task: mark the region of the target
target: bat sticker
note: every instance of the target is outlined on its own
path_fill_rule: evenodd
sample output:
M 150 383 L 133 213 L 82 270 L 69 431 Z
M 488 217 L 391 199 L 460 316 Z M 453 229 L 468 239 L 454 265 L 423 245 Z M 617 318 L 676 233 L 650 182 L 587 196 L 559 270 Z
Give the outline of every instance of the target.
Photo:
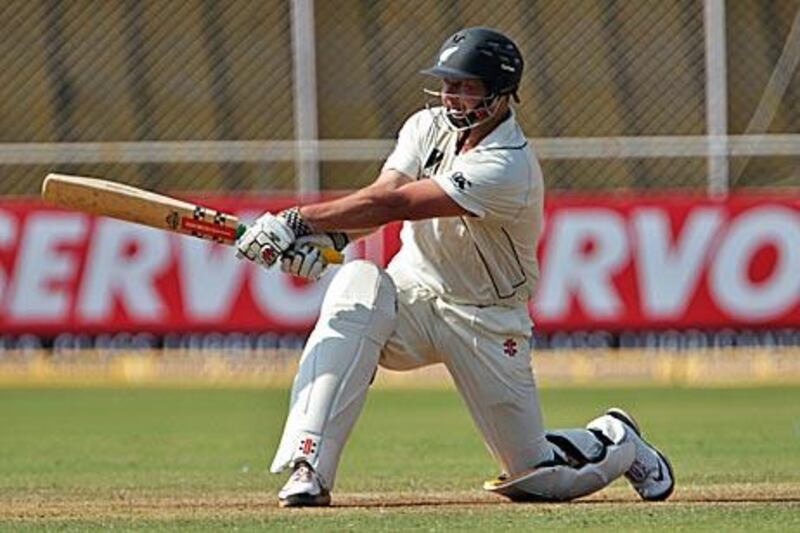
M 180 223 L 180 217 L 177 211 L 171 211 L 166 218 L 166 222 L 169 227 L 173 230 L 178 230 Z
M 183 217 L 180 225 L 181 229 L 198 237 L 220 241 L 236 241 L 236 228 L 218 225 L 211 222 L 207 222 L 203 220 L 199 220 L 195 218 Z

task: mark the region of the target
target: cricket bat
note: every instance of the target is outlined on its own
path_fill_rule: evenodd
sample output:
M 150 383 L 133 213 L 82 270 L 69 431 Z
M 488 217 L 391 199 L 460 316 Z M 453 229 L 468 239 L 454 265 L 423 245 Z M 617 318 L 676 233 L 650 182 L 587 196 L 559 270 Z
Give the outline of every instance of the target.
M 233 245 L 247 228 L 236 216 L 182 200 L 108 180 L 78 176 L 50 173 L 45 178 L 42 185 L 42 198 L 51 205 L 131 222 L 229 245 Z M 344 258 L 341 253 L 331 248 L 324 248 L 323 255 L 331 263 L 342 263 Z

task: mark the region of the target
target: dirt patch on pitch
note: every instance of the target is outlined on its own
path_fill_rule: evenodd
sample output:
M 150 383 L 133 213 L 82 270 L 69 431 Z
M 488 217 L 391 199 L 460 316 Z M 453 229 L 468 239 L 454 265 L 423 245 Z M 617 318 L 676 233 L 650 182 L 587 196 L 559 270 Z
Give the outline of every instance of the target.
M 570 503 L 556 504 L 514 504 L 494 495 L 480 491 L 469 491 L 450 493 L 337 493 L 332 507 L 323 509 L 282 509 L 277 506 L 275 496 L 272 492 L 165 495 L 155 495 L 144 492 L 123 491 L 74 493 L 67 495 L 62 492 L 37 491 L 0 496 L 0 521 L 25 521 L 142 519 L 161 520 L 184 519 L 214 519 L 275 516 L 290 513 L 334 513 L 348 510 L 377 509 L 418 511 L 467 508 L 474 509 L 524 509 L 534 505 L 558 508 L 569 506 L 646 505 L 627 487 L 613 487 L 593 496 Z M 726 485 L 693 486 L 678 488 L 669 502 L 649 505 L 729 505 L 800 504 L 800 484 L 736 484 Z

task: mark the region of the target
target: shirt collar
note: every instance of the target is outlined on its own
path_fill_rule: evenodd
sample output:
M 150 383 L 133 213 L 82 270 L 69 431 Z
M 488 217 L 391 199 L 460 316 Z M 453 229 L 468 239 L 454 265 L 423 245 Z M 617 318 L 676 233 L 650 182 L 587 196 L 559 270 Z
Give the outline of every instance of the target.
M 516 116 L 514 110 L 509 107 L 509 115 L 479 142 L 475 149 L 499 148 L 503 147 L 516 146 L 524 143 L 525 139 L 516 121 Z

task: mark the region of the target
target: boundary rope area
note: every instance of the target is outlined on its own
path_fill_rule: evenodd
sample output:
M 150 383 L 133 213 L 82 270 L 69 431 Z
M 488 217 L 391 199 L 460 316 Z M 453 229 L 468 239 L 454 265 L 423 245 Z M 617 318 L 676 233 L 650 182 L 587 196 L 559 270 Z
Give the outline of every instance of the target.
M 0 362 L 0 387 L 75 386 L 120 386 L 255 387 L 288 386 L 293 378 L 300 351 L 276 350 L 231 352 L 163 351 L 113 351 L 91 350 L 60 353 L 41 351 L 6 352 Z M 571 350 L 545 351 L 533 354 L 533 363 L 537 381 L 542 386 L 652 385 L 657 386 L 722 386 L 800 384 L 800 347 L 749 348 L 672 351 L 666 350 Z M 407 372 L 379 370 L 375 383 L 376 387 L 450 387 L 451 381 L 443 364 Z

